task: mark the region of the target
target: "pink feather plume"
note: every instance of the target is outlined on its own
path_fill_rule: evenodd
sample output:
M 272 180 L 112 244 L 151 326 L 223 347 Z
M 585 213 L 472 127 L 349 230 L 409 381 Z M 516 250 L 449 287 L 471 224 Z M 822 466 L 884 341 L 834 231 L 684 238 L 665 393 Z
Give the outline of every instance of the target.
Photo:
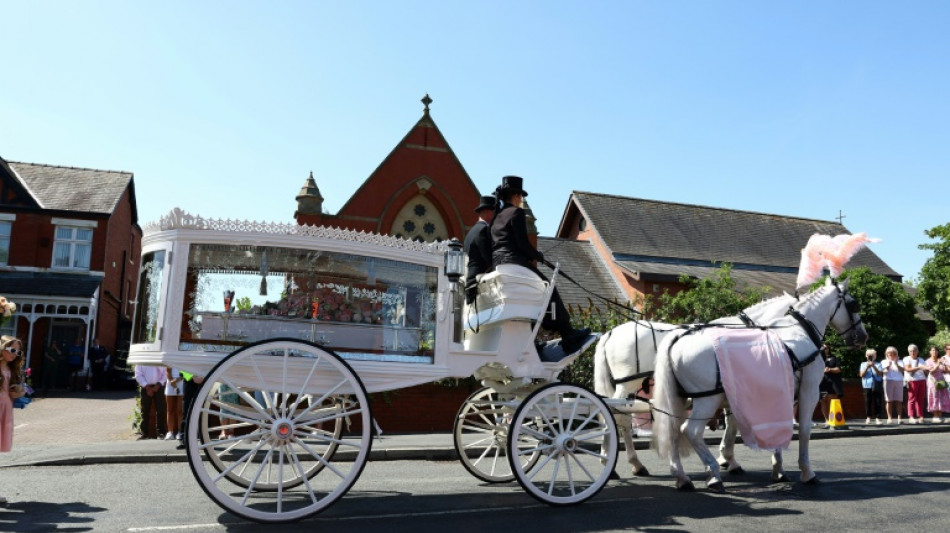
M 844 234 L 833 237 L 827 235 L 815 234 L 811 237 L 801 252 L 801 261 L 797 281 L 797 287 L 803 287 L 812 283 L 822 275 L 823 270 L 827 268 L 833 277 L 840 276 L 844 267 L 852 257 L 869 243 L 881 241 L 877 239 L 868 238 L 864 232 L 852 235 Z

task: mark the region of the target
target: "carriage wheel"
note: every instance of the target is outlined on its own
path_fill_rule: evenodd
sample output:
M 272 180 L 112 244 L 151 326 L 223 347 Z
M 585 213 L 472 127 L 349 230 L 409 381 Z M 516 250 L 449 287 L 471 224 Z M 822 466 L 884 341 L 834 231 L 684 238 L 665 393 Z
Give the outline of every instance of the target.
M 301 519 L 322 511 L 346 493 L 359 476 L 367 460 L 371 445 L 372 418 L 365 389 L 355 372 L 338 356 L 315 345 L 295 340 L 271 340 L 248 346 L 233 353 L 218 363 L 205 379 L 189 416 L 187 455 L 192 471 L 204 491 L 224 509 L 245 518 L 262 522 L 287 522 Z M 221 437 L 220 432 L 234 430 L 234 435 Z
M 216 411 L 212 402 L 221 401 L 221 394 L 213 390 L 205 400 L 200 427 L 200 441 L 204 443 L 218 442 L 218 446 L 206 446 L 203 451 L 206 457 L 218 472 L 222 472 L 233 482 L 246 488 L 254 481 L 245 475 L 254 475 L 245 468 L 228 470 L 229 459 L 240 457 L 259 442 L 265 426 L 259 422 L 246 422 L 257 416 L 257 411 L 250 406 L 229 408 L 228 413 L 233 410 L 242 414 L 243 420 L 223 418 L 223 413 L 216 417 L 209 414 Z M 313 424 L 308 427 L 309 435 L 305 432 L 300 436 L 301 444 L 320 450 L 323 461 L 314 462 L 303 476 L 285 478 L 282 483 L 258 480 L 254 490 L 270 491 L 295 487 L 318 473 L 332 458 L 339 446 L 339 442 L 347 417 L 331 417 L 332 421 Z M 318 399 L 308 396 L 302 405 L 325 418 L 333 412 L 346 412 L 349 406 L 348 397 L 329 397 L 324 399 L 321 406 L 312 405 Z M 279 394 L 265 397 L 263 391 L 243 389 L 257 401 L 257 406 L 266 408 L 267 404 L 278 405 L 284 400 Z M 285 401 L 296 402 L 296 395 L 288 395 Z M 225 431 L 233 433 L 235 437 L 221 436 Z M 209 423 L 217 417 L 217 424 Z
M 581 503 L 598 493 L 607 482 L 617 460 L 618 440 L 614 417 L 602 399 L 588 389 L 573 385 L 553 383 L 539 389 L 527 397 L 515 412 L 509 432 L 509 450 L 513 442 L 532 442 L 532 447 L 521 446 L 509 457 L 511 466 L 517 480 L 527 493 L 542 502 L 560 506 Z M 525 454 L 541 453 L 540 460 L 530 469 L 522 468 Z
M 454 427 L 454 444 L 463 466 L 475 477 L 490 483 L 510 482 L 514 479 L 508 458 L 508 430 L 514 409 L 509 405 L 514 396 L 502 395 L 490 388 L 483 388 L 475 392 L 466 399 L 456 417 Z M 528 471 L 540 456 L 540 453 L 526 453 L 520 456 L 524 462 L 522 468 Z M 532 444 L 521 442 L 520 447 L 525 448 Z

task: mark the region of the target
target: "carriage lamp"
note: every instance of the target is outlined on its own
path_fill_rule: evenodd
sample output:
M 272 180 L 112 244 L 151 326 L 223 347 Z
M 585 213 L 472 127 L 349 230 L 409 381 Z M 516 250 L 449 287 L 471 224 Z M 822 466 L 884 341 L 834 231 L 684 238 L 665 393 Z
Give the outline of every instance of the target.
M 457 238 L 453 238 L 447 241 L 447 245 L 448 249 L 445 254 L 444 272 L 446 276 L 452 283 L 456 283 L 461 277 L 463 273 L 464 253 L 462 249 L 462 244 Z

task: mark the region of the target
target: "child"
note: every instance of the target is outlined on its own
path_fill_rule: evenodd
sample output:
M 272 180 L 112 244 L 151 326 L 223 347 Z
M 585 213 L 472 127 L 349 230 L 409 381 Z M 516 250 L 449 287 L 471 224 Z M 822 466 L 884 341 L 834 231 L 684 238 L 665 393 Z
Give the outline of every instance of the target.
M 23 363 L 22 347 L 20 341 L 15 337 L 3 335 L 0 339 L 0 452 L 8 452 L 12 450 L 13 432 L 13 399 L 21 397 L 25 394 L 25 390 L 21 368 Z M 6 497 L 0 496 L 0 506 L 4 506 L 8 503 Z

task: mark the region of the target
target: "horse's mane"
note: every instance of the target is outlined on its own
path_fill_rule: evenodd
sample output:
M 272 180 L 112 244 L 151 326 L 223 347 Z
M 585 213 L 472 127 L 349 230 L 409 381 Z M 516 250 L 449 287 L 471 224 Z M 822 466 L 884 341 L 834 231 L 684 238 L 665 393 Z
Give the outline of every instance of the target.
M 783 295 L 776 296 L 759 302 L 747 308 L 746 311 L 748 313 L 757 311 L 772 304 L 778 300 L 785 298 L 791 298 L 791 296 L 786 293 L 781 294 Z

